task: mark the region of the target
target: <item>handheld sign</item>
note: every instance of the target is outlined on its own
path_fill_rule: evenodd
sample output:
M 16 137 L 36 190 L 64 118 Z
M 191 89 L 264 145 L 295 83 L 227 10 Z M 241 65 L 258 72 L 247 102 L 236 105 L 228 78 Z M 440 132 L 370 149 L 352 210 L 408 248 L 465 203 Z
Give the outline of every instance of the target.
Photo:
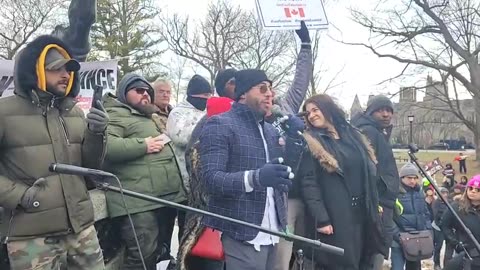
M 309 30 L 320 29 L 328 29 L 328 22 L 323 5 L 322 0 L 255 0 L 256 2 L 257 13 L 262 24 L 265 29 L 278 30 L 290 30 L 299 29 L 300 21 L 304 20 Z

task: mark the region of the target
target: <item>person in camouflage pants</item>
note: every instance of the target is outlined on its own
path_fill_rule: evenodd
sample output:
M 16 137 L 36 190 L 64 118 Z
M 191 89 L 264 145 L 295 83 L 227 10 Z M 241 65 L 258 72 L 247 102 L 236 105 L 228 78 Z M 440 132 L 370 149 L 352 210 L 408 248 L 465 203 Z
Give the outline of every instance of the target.
M 104 269 L 102 252 L 99 245 L 94 226 L 93 225 L 77 234 L 72 234 L 64 236 L 39 237 L 32 239 L 11 242 L 7 244 L 11 266 L 15 269 L 67 269 L 67 252 L 68 254 L 68 270 L 85 269 L 96 270 L 100 270 Z
M 100 102 L 85 115 L 75 100 L 80 91 L 79 69 L 81 65 L 72 58 L 69 48 L 58 38 L 45 34 L 34 39 L 16 56 L 14 68 L 15 86 L 15 95 L 0 99 L 0 206 L 4 208 L 9 220 L 6 230 L 0 234 L 6 238 L 8 256 L 13 270 L 50 269 L 104 269 L 104 264 L 94 226 L 94 210 L 86 185 L 86 179 L 82 176 L 54 173 L 49 170 L 49 165 L 53 163 L 73 164 L 92 169 L 101 168 L 106 150 L 106 139 L 105 132 L 108 122 L 108 116 Z

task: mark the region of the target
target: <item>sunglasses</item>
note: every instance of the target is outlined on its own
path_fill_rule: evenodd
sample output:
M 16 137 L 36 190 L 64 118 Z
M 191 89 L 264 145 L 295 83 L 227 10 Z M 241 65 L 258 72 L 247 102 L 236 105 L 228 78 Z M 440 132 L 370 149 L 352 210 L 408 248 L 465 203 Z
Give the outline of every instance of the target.
M 272 86 L 266 84 L 262 84 L 254 87 L 257 88 L 260 90 L 260 93 L 265 94 L 268 90 L 269 92 L 269 90 L 273 92 L 273 90 Z
M 135 90 L 137 94 L 144 95 L 148 90 L 149 89 L 143 88 L 136 88 L 133 90 Z
M 473 191 L 480 192 L 480 188 L 470 187 L 468 187 L 468 191 Z

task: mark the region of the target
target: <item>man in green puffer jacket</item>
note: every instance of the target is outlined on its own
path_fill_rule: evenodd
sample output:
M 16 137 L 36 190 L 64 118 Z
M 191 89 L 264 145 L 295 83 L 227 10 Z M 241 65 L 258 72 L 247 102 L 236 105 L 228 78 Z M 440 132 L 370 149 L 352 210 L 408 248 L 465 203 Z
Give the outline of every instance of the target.
M 105 170 L 117 175 L 125 189 L 176 202 L 186 201 L 181 185 L 182 179 L 176 159 L 171 146 L 162 135 L 164 131 L 157 116 L 154 112 L 158 109 L 153 105 L 154 93 L 152 86 L 142 77 L 131 73 L 125 75 L 120 82 L 117 92 L 118 97 L 108 94 L 104 96 L 104 105 L 111 118 L 107 130 L 108 135 L 107 152 L 105 160 Z M 166 241 L 170 242 L 170 239 L 163 239 L 165 233 L 160 229 L 164 224 L 163 212 L 167 209 L 160 204 L 134 198 L 125 197 L 126 202 L 134 224 L 148 269 L 156 269 L 155 264 L 161 252 L 161 244 Z M 107 204 L 110 217 L 115 218 L 116 226 L 120 229 L 122 240 L 127 245 L 127 252 L 124 266 L 129 269 L 142 269 L 141 261 L 122 199 L 120 194 L 107 193 Z
M 10 217 L 7 232 L 7 246 L 11 269 L 104 269 L 103 257 L 93 225 L 94 219 L 93 207 L 83 177 L 50 172 L 48 168 L 51 163 L 63 163 L 92 168 L 100 168 L 104 155 L 105 131 L 109 118 L 104 111 L 92 108 L 85 119 L 82 110 L 75 106 L 75 98 L 79 92 L 79 63 L 71 58 L 71 52 L 62 41 L 52 36 L 40 36 L 27 45 L 16 57 L 14 73 L 15 83 L 15 95 L 0 100 L 0 206 L 4 208 Z

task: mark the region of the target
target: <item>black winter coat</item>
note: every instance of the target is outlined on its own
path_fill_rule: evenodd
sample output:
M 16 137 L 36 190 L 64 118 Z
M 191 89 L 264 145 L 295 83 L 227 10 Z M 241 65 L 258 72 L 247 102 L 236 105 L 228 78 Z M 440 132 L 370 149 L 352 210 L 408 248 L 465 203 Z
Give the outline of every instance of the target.
M 393 237 L 395 241 L 399 242 L 399 236 L 400 232 L 405 232 L 425 230 L 430 230 L 433 228 L 431 226 L 430 213 L 428 209 L 424 194 L 420 186 L 418 185 L 414 188 L 409 187 L 402 184 L 400 193 L 398 199 L 403 207 L 403 214 L 394 216 L 395 230 Z
M 308 150 L 303 153 L 299 177 L 302 197 L 307 208 L 305 224 L 306 237 L 313 239 L 318 239 L 324 243 L 340 247 L 346 249 L 343 257 L 333 255 L 317 250 L 313 252 L 311 248 L 304 248 L 305 255 L 322 265 L 339 266 L 355 265 L 354 245 L 352 241 L 352 227 L 356 218 L 352 202 L 352 197 L 342 170 L 335 156 L 326 150 L 325 145 L 333 143 L 331 138 L 326 135 L 321 135 L 321 142 L 309 132 L 305 132 L 304 136 L 308 145 Z M 373 148 L 366 146 L 370 151 L 364 158 L 365 174 L 361 177 L 365 177 L 364 186 L 366 209 L 364 214 L 367 221 L 365 235 L 370 236 L 365 239 L 363 252 L 365 257 L 375 253 L 387 253 L 387 248 L 382 245 L 384 241 L 380 216 L 378 212 L 378 195 L 375 187 L 376 177 Z M 334 228 L 334 235 L 325 235 L 317 232 L 315 228 L 320 228 L 331 224 Z M 363 143 L 369 144 L 365 137 Z
M 440 198 L 437 198 L 433 203 L 432 207 L 434 215 L 434 220 L 437 226 L 440 227 L 442 223 L 442 219 L 445 212 L 446 211 L 448 211 L 447 206 Z
M 474 248 L 473 242 L 469 239 L 467 235 L 455 218 L 451 212 L 446 210 L 442 219 L 442 223 L 441 228 L 446 238 L 452 245 L 457 245 L 460 241 L 464 244 L 467 250 L 474 260 L 473 260 L 472 264 L 476 266 L 480 266 L 480 252 Z M 454 210 L 459 216 L 461 220 L 465 223 L 466 227 L 470 229 L 473 235 L 476 239 L 480 241 L 480 208 L 471 208 L 467 212 L 459 210 L 459 205 L 456 203 L 452 205 Z
M 389 140 L 391 133 L 391 128 L 383 128 L 370 116 L 363 114 L 359 114 L 352 119 L 352 124 L 361 130 L 364 135 L 369 139 L 375 151 L 378 162 L 377 167 L 379 176 L 377 186 L 380 203 L 383 207 L 387 207 L 393 209 L 399 190 L 400 182 L 397 166 Z

